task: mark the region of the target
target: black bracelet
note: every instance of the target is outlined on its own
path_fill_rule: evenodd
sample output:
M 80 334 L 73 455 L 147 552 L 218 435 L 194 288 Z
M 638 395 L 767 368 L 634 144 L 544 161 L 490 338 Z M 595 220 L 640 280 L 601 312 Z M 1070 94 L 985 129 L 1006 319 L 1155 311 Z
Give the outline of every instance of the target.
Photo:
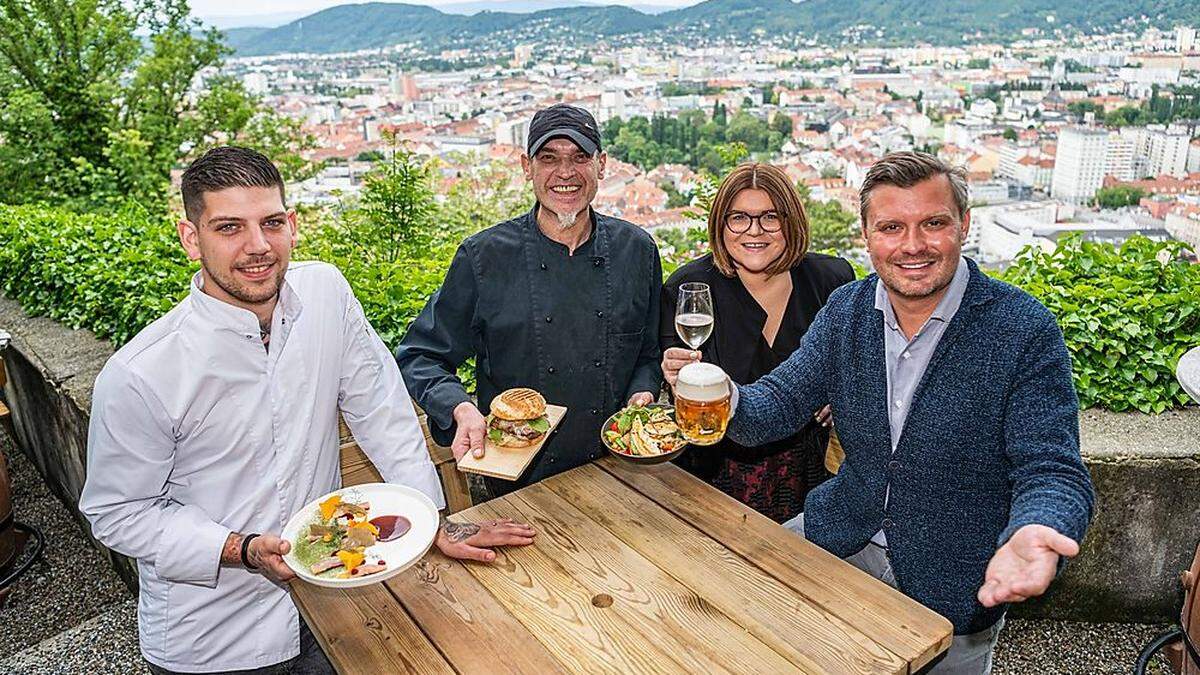
M 255 538 L 259 537 L 260 535 L 256 533 L 245 535 L 242 542 L 240 556 L 242 564 L 246 569 L 253 570 L 257 569 L 257 567 L 251 564 L 248 559 L 248 550 L 250 542 Z

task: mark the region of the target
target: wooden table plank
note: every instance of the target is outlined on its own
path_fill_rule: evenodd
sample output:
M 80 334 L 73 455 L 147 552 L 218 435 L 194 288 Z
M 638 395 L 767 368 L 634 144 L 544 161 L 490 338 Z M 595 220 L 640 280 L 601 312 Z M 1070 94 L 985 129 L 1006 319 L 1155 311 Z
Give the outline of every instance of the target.
M 429 638 L 460 673 L 555 673 L 563 670 L 547 649 L 485 589 L 464 566 L 478 563 L 464 563 L 450 559 L 434 548 L 419 563 L 385 583 Z
M 836 615 L 910 663 L 914 672 L 950 646 L 953 630 L 949 621 L 867 574 L 853 570 L 837 557 L 797 536 L 780 537 L 774 522 L 739 502 L 722 494 L 674 465 L 636 466 L 610 458 L 604 458 L 597 465 L 734 551 L 755 561 L 761 568 L 799 592 L 816 605 Z M 806 561 L 801 567 L 794 563 L 800 557 Z
M 674 655 L 646 638 L 622 616 L 611 609 L 593 604 L 594 594 L 574 580 L 547 552 L 535 545 L 499 550 L 493 565 L 473 565 L 467 569 L 520 621 L 546 646 L 566 670 L 574 672 L 612 672 L 680 673 L 689 671 Z M 506 517 L 493 507 L 494 501 L 471 508 L 482 519 Z
M 606 594 L 613 601 L 610 611 L 622 613 L 644 638 L 661 644 L 678 657 L 691 672 L 785 673 L 799 670 L 782 656 L 749 634 L 696 591 L 678 582 L 675 578 L 632 550 L 608 531 L 545 486 L 535 485 L 489 504 L 499 514 L 534 524 L 539 533 L 536 544 L 559 562 L 575 580 L 596 595 Z
M 333 589 L 296 581 L 292 586 L 293 600 L 328 657 L 342 675 L 379 675 L 383 673 L 444 674 L 453 675 L 455 671 L 407 614 L 394 596 L 381 584 L 352 589 Z
M 813 672 L 860 673 L 908 673 L 908 663 L 835 615 L 809 604 L 791 588 L 637 492 L 594 465 L 586 465 L 542 482 L 548 487 L 599 522 L 630 546 L 689 587 L 707 592 L 706 598 L 758 638 L 804 669 Z

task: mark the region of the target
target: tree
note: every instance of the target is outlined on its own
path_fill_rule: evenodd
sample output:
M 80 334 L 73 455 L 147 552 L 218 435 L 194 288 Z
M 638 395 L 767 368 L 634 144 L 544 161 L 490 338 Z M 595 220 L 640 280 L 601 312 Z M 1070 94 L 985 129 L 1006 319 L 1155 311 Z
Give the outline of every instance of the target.
M 779 132 L 785 139 L 790 138 L 793 130 L 793 122 L 790 116 L 782 113 L 777 113 L 771 121 L 769 126 L 771 130 Z
M 1004 130 L 1002 134 L 1003 138 L 1014 142 L 1018 140 L 1018 135 L 1016 131 L 1010 127 Z
M 379 163 L 364 176 L 362 190 L 357 201 L 347 208 L 338 222 L 329 225 L 335 232 L 325 239 L 338 241 L 335 253 L 341 257 L 353 256 L 366 263 L 388 264 L 412 256 L 433 242 L 432 217 L 435 212 L 432 165 L 400 146 L 394 135 L 388 134 L 384 136 L 391 144 L 390 156 Z
M 726 137 L 728 142 L 742 143 L 748 149 L 753 152 L 767 149 L 768 134 L 767 125 L 760 119 L 749 113 L 743 111 L 736 114 L 726 129 Z
M 1095 204 L 1103 209 L 1116 209 L 1128 206 L 1137 205 L 1146 194 L 1142 189 L 1131 186 L 1115 186 L 1098 190 L 1094 198 Z
M 672 182 L 663 180 L 658 186 L 668 194 L 667 208 L 669 209 L 687 206 L 691 203 L 691 197 L 690 193 L 681 193 Z
M 799 183 L 797 187 L 809 222 L 809 249 L 815 251 L 833 251 L 841 255 L 852 249 L 858 237 L 856 226 L 857 218 L 854 214 L 847 211 L 836 201 L 820 202 L 813 200 L 807 186 Z
M 230 140 L 267 150 L 288 174 L 304 166 L 287 155 L 304 149 L 298 128 L 264 107 L 239 86 L 225 80 L 194 99 L 191 87 L 199 72 L 218 65 L 227 51 L 215 30 L 203 31 L 182 0 L 0 0 L 0 202 L 56 201 L 87 208 L 114 204 L 132 198 L 148 203 L 164 203 L 171 170 L 192 151 Z
M 532 187 L 524 180 L 517 167 L 495 160 L 483 163 L 473 160 L 451 157 L 450 161 L 457 165 L 469 167 L 459 172 L 458 179 L 445 193 L 445 199 L 437 208 L 434 239 L 443 244 L 457 246 L 463 238 L 491 225 L 508 220 L 529 209 L 533 201 Z
M 724 127 L 727 123 L 727 108 L 725 104 L 718 101 L 714 103 L 714 108 L 712 116 L 712 120 L 721 127 Z

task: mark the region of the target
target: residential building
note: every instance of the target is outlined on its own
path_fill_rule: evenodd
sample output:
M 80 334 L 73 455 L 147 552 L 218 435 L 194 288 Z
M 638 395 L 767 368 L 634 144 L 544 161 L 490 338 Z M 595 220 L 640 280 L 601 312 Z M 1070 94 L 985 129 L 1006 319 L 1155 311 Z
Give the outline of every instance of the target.
M 1085 127 L 1067 127 L 1059 134 L 1056 158 L 1051 187 L 1051 197 L 1075 204 L 1084 204 L 1091 200 L 1103 182 L 1109 133 L 1105 130 Z

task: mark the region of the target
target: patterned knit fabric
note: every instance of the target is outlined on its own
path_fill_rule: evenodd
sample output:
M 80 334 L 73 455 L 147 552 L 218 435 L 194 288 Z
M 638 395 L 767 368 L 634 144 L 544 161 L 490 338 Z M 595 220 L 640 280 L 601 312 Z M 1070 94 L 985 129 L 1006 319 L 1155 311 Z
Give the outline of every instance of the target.
M 899 590 L 951 620 L 958 634 L 977 632 L 996 623 L 1005 607 L 985 608 L 975 599 L 991 556 L 1021 525 L 1041 523 L 1081 542 L 1093 510 L 1094 491 L 1079 453 L 1078 402 L 1071 379 L 1071 363 L 1060 331 L 1049 311 L 1023 291 L 983 275 L 969 259 L 970 279 L 962 305 L 947 328 L 917 389 L 895 454 L 891 452 L 881 312 L 874 308 L 875 275 L 836 290 L 790 358 L 770 374 L 739 390 L 740 401 L 728 435 L 742 445 L 756 445 L 794 433 L 819 405 L 829 400 L 847 458 L 836 476 L 808 493 L 805 511 L 805 537 L 842 558 L 861 550 L 876 531 L 885 530 Z M 891 494 L 887 513 L 883 499 L 890 484 Z

